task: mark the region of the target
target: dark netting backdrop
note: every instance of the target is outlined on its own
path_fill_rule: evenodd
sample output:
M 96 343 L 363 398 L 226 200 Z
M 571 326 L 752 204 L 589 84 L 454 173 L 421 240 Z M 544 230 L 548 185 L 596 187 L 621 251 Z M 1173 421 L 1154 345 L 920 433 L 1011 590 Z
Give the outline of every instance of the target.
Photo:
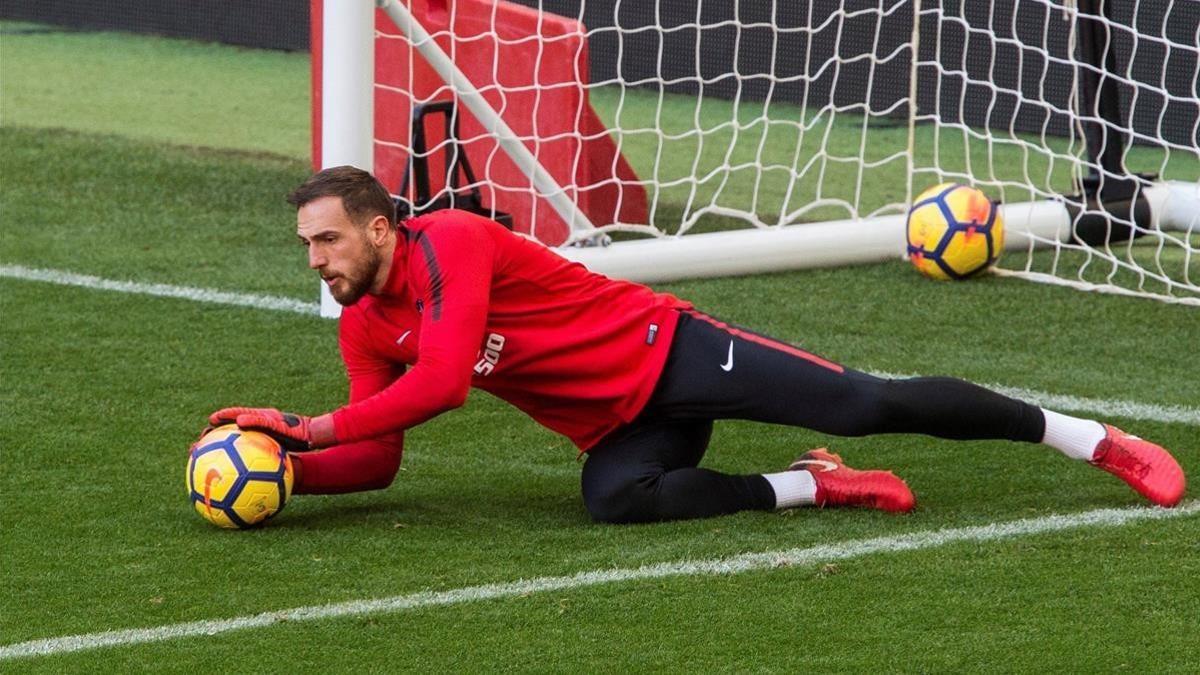
M 592 83 L 615 81 L 677 93 L 783 101 L 814 106 L 862 104 L 869 112 L 905 117 L 909 83 L 912 4 L 906 0 L 810 0 L 805 2 L 714 0 L 691 2 L 581 2 L 577 0 L 518 0 L 522 4 L 581 19 L 589 31 Z M 927 0 L 923 4 L 920 82 L 940 81 L 940 85 L 918 88 L 919 112 L 983 127 L 1060 135 L 1069 133 L 1068 99 L 1074 75 L 1061 11 L 1042 2 Z M 1195 42 L 1200 26 L 1200 2 L 1113 0 L 1114 17 L 1121 29 L 1112 31 L 1112 41 L 1118 57 L 1122 113 L 1129 117 L 1136 141 L 1161 140 L 1190 147 L 1196 144 L 1200 117 L 1200 86 Z M 123 30 L 277 49 L 307 50 L 309 39 L 309 0 L 5 0 L 0 16 L 80 29 Z M 963 106 L 961 100 L 977 102 L 985 95 L 991 104 Z
M 74 29 L 126 31 L 281 50 L 307 50 L 309 46 L 309 0 L 4 0 L 0 12 L 1 18 L 37 22 Z
M 577 0 L 518 0 L 522 4 L 581 19 L 589 31 L 592 82 L 614 81 L 680 93 L 755 99 L 770 95 L 772 99 L 815 106 L 864 104 L 871 113 L 907 117 L 906 106 L 896 104 L 908 97 L 911 59 L 912 3 L 907 0 L 813 0 L 801 2 L 733 0 L 699 0 L 695 2 L 581 2 Z M 1042 2 L 1015 0 L 927 0 L 923 1 L 919 82 L 917 97 L 920 113 L 979 127 L 1061 135 L 1068 134 L 1069 100 L 1075 75 L 1068 43 L 1069 29 L 1061 9 Z M 1200 102 L 1196 41 L 1200 31 L 1200 3 L 1165 0 L 1111 0 L 1116 28 L 1110 32 L 1118 63 L 1122 110 L 1140 142 L 1163 140 L 1188 147 L 1197 143 Z

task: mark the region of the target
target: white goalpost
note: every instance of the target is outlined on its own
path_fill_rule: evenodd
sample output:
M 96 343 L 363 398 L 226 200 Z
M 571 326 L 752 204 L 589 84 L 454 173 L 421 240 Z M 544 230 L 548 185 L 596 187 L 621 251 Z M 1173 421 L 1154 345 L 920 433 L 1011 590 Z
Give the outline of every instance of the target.
M 313 161 L 322 169 L 335 166 L 350 165 L 369 170 L 374 168 L 374 113 L 373 98 L 374 76 L 374 8 L 367 2 L 346 3 L 335 0 L 322 0 L 325 4 L 322 24 L 323 44 L 329 47 L 321 51 L 322 72 L 338 75 L 324 79 L 320 97 L 321 123 L 321 138 L 320 153 Z M 340 307 L 323 282 L 320 286 L 320 314 L 326 318 L 340 315 Z
M 972 9 L 967 3 L 897 0 L 789 3 L 697 3 L 486 2 L 482 0 L 389 0 L 345 2 L 314 0 L 314 44 L 322 52 L 313 94 L 320 97 L 319 167 L 350 163 L 372 170 L 412 212 L 455 202 L 457 192 L 476 192 L 475 205 L 507 214 L 515 228 L 604 274 L 642 281 L 732 275 L 903 258 L 906 205 L 925 187 L 948 180 L 974 185 L 1002 203 L 1008 252 L 997 273 L 1081 288 L 1200 305 L 1200 100 L 1197 96 L 1200 12 L 1169 2 L 1105 0 L 999 2 Z M 451 105 L 442 131 L 421 116 L 445 101 Z

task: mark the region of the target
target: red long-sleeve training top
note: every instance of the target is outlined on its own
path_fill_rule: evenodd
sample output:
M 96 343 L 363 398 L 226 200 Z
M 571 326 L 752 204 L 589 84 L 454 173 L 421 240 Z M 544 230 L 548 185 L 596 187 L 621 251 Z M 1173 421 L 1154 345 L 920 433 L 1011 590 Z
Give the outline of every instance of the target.
M 351 402 L 333 413 L 335 436 L 343 444 L 402 431 L 463 403 L 471 386 L 486 390 L 517 407 L 543 425 L 570 438 L 583 451 L 616 427 L 633 419 L 645 405 L 663 369 L 680 310 L 692 305 L 638 284 L 607 278 L 566 260 L 535 241 L 516 235 L 487 218 L 456 210 L 445 210 L 407 220 L 401 225 L 389 277 L 381 294 L 368 294 L 341 313 L 339 341 L 350 381 Z

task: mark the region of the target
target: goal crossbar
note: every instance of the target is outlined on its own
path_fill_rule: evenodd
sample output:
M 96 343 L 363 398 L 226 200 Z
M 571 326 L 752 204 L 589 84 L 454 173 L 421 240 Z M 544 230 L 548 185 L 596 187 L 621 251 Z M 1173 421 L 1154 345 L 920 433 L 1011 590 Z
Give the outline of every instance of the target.
M 556 250 L 565 257 L 606 275 L 648 283 L 693 278 L 717 277 L 881 262 L 905 258 L 904 214 L 868 218 L 626 241 L 606 247 L 565 247 Z M 1061 199 L 1002 204 L 1000 210 L 1006 230 L 1005 251 L 1016 251 L 1047 247 L 1072 240 L 1072 216 L 1066 204 Z M 1144 195 L 1151 208 L 1153 226 L 1164 231 L 1191 232 L 1200 230 L 1200 191 L 1192 184 L 1173 180 L 1145 188 Z

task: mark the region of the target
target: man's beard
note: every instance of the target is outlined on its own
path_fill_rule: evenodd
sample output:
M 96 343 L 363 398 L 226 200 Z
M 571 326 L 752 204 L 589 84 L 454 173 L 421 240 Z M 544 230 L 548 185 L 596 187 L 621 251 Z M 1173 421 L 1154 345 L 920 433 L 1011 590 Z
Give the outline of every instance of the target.
M 334 299 L 343 306 L 349 306 L 354 304 L 365 294 L 369 291 L 381 264 L 381 257 L 378 250 L 365 241 L 362 264 L 339 277 L 340 284 L 329 286 L 330 292 Z

